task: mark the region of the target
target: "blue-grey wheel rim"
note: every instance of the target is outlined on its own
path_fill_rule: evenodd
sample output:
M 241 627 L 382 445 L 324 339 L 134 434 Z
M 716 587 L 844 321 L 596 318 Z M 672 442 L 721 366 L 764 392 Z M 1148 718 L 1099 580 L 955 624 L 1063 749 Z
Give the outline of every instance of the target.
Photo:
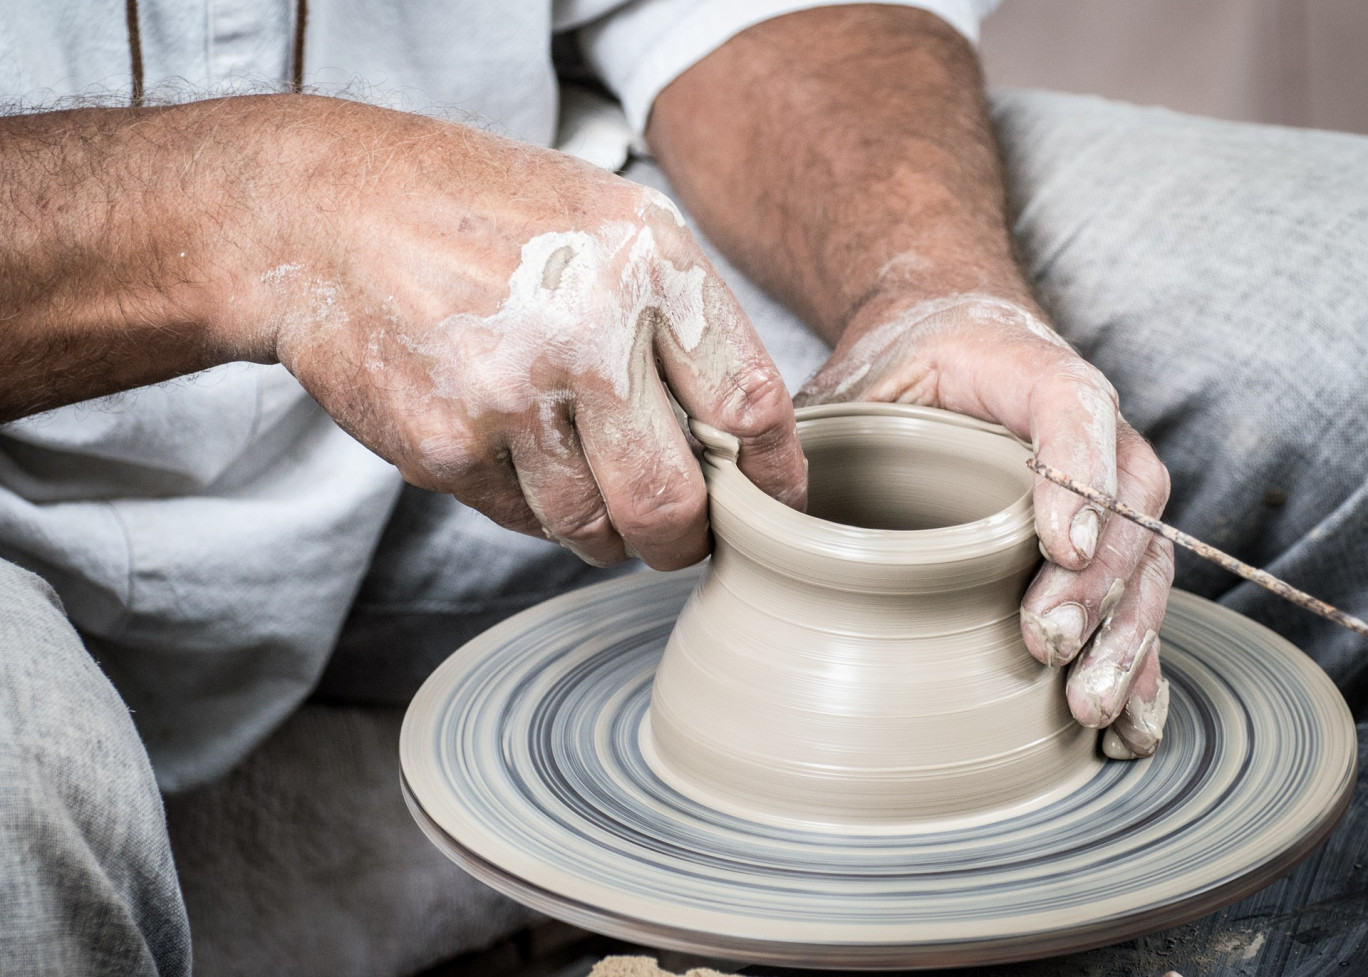
M 1110 764 L 1072 793 L 1035 810 L 957 831 L 842 834 L 756 823 L 710 810 L 668 787 L 644 763 L 636 733 L 649 698 L 650 680 L 672 624 L 698 576 L 692 571 L 627 577 L 562 596 L 516 616 L 465 645 L 434 672 L 410 705 L 400 741 L 404 791 L 416 818 L 440 849 L 490 885 L 555 917 L 621 938 L 736 959 L 798 966 L 879 969 L 985 964 L 1098 946 L 1187 920 L 1241 898 L 1282 874 L 1322 841 L 1345 811 L 1355 782 L 1356 739 L 1352 720 L 1332 682 L 1296 648 L 1245 618 L 1191 595 L 1174 593 L 1161 639 L 1173 696 L 1165 741 L 1155 759 Z

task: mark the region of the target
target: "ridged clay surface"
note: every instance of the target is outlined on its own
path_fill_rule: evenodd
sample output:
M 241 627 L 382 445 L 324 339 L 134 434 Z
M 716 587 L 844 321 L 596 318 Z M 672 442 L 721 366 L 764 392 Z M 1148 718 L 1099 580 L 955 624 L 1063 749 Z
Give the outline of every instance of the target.
M 646 749 L 661 775 L 688 794 L 740 813 L 839 826 L 967 815 L 1046 798 L 1089 773 L 1096 735 L 1074 724 L 1065 705 L 1062 671 L 1037 664 L 1020 639 L 1018 604 L 1038 560 L 1026 448 L 997 428 L 945 412 L 894 405 L 827 405 L 800 411 L 799 431 L 809 463 L 809 511 L 799 513 L 762 494 L 739 471 L 732 439 L 699 424 L 694 428 L 703 443 L 715 548 L 710 568 L 677 622 L 658 672 L 646 730 Z

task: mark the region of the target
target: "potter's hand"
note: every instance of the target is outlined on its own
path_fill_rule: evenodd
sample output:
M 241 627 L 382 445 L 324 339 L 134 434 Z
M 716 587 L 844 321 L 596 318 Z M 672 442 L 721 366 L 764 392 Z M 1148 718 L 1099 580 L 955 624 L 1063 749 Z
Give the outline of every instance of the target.
M 960 295 L 920 303 L 866 327 L 853 322 L 830 359 L 796 397 L 798 403 L 849 400 L 889 401 L 942 407 L 1001 424 L 1034 447 L 1038 459 L 1144 512 L 1159 513 L 1168 496 L 1168 473 L 1145 441 L 1119 416 L 1114 388 L 1028 308 L 985 295 Z M 1124 759 L 1152 754 L 1160 738 L 1168 701 L 1167 683 L 1160 674 L 1158 634 L 1173 573 L 1172 545 L 1041 478 L 1034 491 L 1037 531 L 1048 560 L 1024 597 L 1021 613 L 1026 647 L 1041 661 L 1055 667 L 1073 662 L 1067 686 L 1070 709 L 1081 724 L 1107 729 L 1102 745 L 1109 756 Z
M 708 550 L 706 491 L 701 474 L 675 418 L 666 388 L 689 414 L 742 439 L 741 465 L 758 485 L 784 501 L 802 505 L 806 470 L 783 382 L 731 293 L 716 274 L 667 198 L 572 158 L 426 119 L 386 119 L 398 132 L 374 131 L 325 171 L 326 193 L 340 196 L 323 232 L 301 243 L 304 255 L 260 272 L 279 305 L 278 357 L 342 425 L 419 486 L 452 494 L 508 527 L 561 542 L 590 563 L 609 564 L 635 552 L 654 568 L 677 568 L 700 560 Z M 343 105 L 329 109 L 355 115 L 361 108 Z
M 664 197 L 578 161 L 458 125 L 335 99 L 276 96 L 220 99 L 163 108 L 77 110 L 0 119 L 0 156 L 9 204 L 0 208 L 1 420 L 236 360 L 281 361 L 344 427 L 420 486 L 453 494 L 509 527 L 558 539 L 592 562 L 620 561 L 630 546 L 654 567 L 678 567 L 700 559 L 708 547 L 705 486 L 666 395 L 667 388 L 689 414 L 740 438 L 746 474 L 776 497 L 801 504 L 806 480 L 790 402 L 779 375 L 735 302 Z

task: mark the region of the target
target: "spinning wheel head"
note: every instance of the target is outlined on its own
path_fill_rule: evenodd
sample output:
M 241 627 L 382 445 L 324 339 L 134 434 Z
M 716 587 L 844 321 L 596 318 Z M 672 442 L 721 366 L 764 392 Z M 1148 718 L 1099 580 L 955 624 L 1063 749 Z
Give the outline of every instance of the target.
M 489 884 L 534 907 L 579 925 L 652 945 L 795 966 L 870 969 L 987 964 L 1097 946 L 1181 922 L 1241 898 L 1287 871 L 1327 835 L 1347 807 L 1354 783 L 1357 743 L 1352 719 L 1333 683 L 1296 648 L 1244 617 L 1187 594 L 1173 594 L 1162 636 L 1172 695 L 1165 740 L 1155 757 L 1123 764 L 1086 760 L 1044 797 L 955 813 L 858 808 L 795 819 L 791 800 L 759 811 L 750 797 L 715 803 L 694 782 L 675 784 L 668 765 L 648 762 L 642 736 L 658 664 L 676 620 L 700 578 L 695 569 L 675 574 L 642 574 L 565 595 L 516 616 L 464 646 L 435 671 L 411 704 L 400 739 L 405 794 L 420 825 L 444 852 Z M 829 703 L 831 694 L 794 687 L 787 694 Z M 810 681 L 837 685 L 830 660 Z M 811 565 L 801 553 L 789 570 L 800 580 Z

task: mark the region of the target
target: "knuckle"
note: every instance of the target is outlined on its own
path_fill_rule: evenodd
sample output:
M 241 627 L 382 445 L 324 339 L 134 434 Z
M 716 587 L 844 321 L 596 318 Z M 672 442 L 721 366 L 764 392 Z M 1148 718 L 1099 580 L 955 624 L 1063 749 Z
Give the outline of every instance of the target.
M 678 227 L 684 224 L 682 215 L 672 199 L 664 193 L 656 189 L 642 185 L 634 185 L 634 200 L 635 210 L 642 220 L 649 223 L 662 223 L 672 227 Z
M 753 365 L 729 377 L 730 389 L 724 398 L 718 426 L 745 442 L 757 445 L 777 442 L 790 436 L 794 426 L 791 401 L 781 377 L 775 369 L 767 365 Z
M 464 434 L 441 431 L 416 434 L 410 441 L 413 446 L 411 466 L 445 491 L 453 491 L 462 486 L 473 488 L 494 478 L 497 471 L 506 467 L 506 462 L 501 462 L 497 451 L 474 442 Z
M 1154 452 L 1147 441 L 1127 425 L 1123 425 L 1118 433 L 1119 453 L 1122 458 L 1121 465 L 1134 482 L 1137 495 L 1143 511 L 1156 514 L 1162 511 L 1171 493 L 1171 477 L 1167 468 Z
M 673 539 L 681 535 L 683 531 L 705 517 L 707 501 L 705 493 L 686 483 L 676 480 L 663 483 L 648 479 L 639 482 L 627 502 L 613 511 L 614 522 L 621 534 L 628 538 L 648 538 Z
M 590 543 L 605 538 L 613 532 L 613 525 L 601 498 L 586 498 L 581 499 L 579 505 L 554 516 L 548 516 L 549 529 L 559 538 L 578 544 Z
M 1119 542 L 1114 545 L 1100 545 L 1091 564 L 1082 573 L 1087 575 L 1090 571 L 1096 574 L 1096 587 L 1104 593 L 1117 580 L 1124 581 L 1131 573 L 1136 565 L 1137 551 L 1145 544 L 1136 547 L 1133 543 L 1123 544 Z
M 484 514 L 500 525 L 516 531 L 536 535 L 540 533 L 540 525 L 527 504 L 510 463 L 495 452 L 481 453 L 459 448 L 429 456 L 423 468 L 437 484 L 420 486 L 450 494 L 463 504 Z
M 482 493 L 475 493 L 469 498 L 457 496 L 460 501 L 481 512 L 498 525 L 517 532 L 533 536 L 542 536 L 542 526 L 521 497 L 511 491 L 500 492 L 489 491 Z
M 1146 463 L 1140 475 L 1141 484 L 1146 487 L 1146 500 L 1150 505 L 1150 510 L 1156 513 L 1161 512 L 1166 505 L 1171 493 L 1171 478 L 1166 466 L 1151 454 L 1151 460 Z

